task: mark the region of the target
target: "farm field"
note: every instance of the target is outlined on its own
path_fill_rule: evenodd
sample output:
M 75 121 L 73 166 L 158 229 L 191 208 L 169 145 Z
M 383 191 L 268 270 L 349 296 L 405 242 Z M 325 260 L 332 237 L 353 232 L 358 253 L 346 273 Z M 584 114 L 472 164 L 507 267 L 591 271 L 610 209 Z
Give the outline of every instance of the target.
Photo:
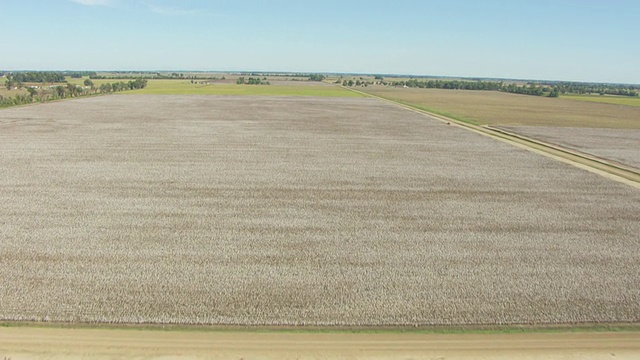
M 544 141 L 545 142 L 576 150 L 599 157 L 609 159 L 635 168 L 640 169 L 640 129 L 617 129 L 595 128 L 574 128 L 531 126 L 501 126 L 500 128 L 508 131 Z
M 511 145 L 369 98 L 250 96 L 111 95 L 0 110 L 0 315 L 0 319 L 68 322 L 359 326 L 509 324 L 581 324 L 640 321 L 640 237 L 640 190 Z
M 584 101 L 600 103 L 604 103 L 621 105 L 636 106 L 640 106 L 640 97 L 616 96 L 606 96 L 584 95 L 563 95 L 562 98 L 572 100 Z
M 234 83 L 193 84 L 188 80 L 149 80 L 147 88 L 131 92 L 137 94 L 157 94 L 170 95 L 174 94 L 183 95 L 252 95 L 275 96 L 310 96 L 333 97 L 362 97 L 362 95 L 347 90 L 340 87 L 320 82 L 298 81 L 273 81 L 271 85 L 238 85 Z
M 0 87 L 0 96 L 5 97 L 12 97 L 16 95 L 17 94 L 28 94 L 28 92 L 26 89 L 14 90 L 7 90 L 6 87 Z
M 467 91 L 432 89 L 396 88 L 381 86 L 371 86 L 357 89 L 371 94 L 417 106 L 427 111 L 480 125 L 526 126 L 577 127 L 623 129 L 640 129 L 640 107 L 572 100 L 574 97 L 551 98 L 522 95 L 490 91 Z

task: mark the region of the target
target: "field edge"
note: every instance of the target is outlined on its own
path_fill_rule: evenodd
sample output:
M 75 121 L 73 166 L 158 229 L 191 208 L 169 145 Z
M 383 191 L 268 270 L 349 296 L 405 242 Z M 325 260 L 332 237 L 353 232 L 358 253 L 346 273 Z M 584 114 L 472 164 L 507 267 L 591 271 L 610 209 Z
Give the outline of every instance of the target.
M 405 109 L 429 116 L 443 122 L 454 123 L 468 130 L 523 148 L 530 150 L 550 158 L 561 161 L 619 182 L 640 189 L 640 175 L 634 168 L 624 164 L 611 163 L 610 159 L 602 158 L 566 147 L 550 143 L 503 130 L 494 125 L 484 125 L 469 119 L 440 112 L 435 112 L 426 107 L 395 99 L 385 97 L 349 88 L 345 89 L 366 95 L 371 98 L 390 103 Z
M 99 323 L 77 322 L 72 323 L 60 322 L 10 321 L 0 321 L 0 328 L 36 328 L 69 329 L 96 329 L 119 330 L 146 331 L 210 332 L 265 333 L 307 333 L 311 334 L 332 333 L 396 334 L 496 334 L 535 333 L 551 333 L 640 332 L 640 322 L 634 323 L 587 323 L 565 324 L 522 324 L 500 325 L 444 325 L 392 326 L 315 326 L 311 325 L 291 326 L 263 325 L 198 325 L 147 323 Z

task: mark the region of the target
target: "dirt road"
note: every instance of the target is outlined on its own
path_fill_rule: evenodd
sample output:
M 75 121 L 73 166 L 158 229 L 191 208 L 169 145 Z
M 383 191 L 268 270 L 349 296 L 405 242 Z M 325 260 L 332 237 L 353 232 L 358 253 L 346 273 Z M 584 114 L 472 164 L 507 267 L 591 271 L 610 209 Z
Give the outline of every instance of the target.
M 640 359 L 640 332 L 595 333 L 460 334 L 384 334 L 314 333 L 271 333 L 141 330 L 125 329 L 75 329 L 10 327 L 0 329 L 0 359 L 6 360 L 35 359 L 108 359 L 125 358 L 148 359 L 298 359 L 542 359 Z
M 349 88 L 351 91 L 372 97 L 408 110 L 463 127 L 467 129 L 511 144 L 521 148 L 525 148 L 535 152 L 563 162 L 568 163 L 577 167 L 626 184 L 640 189 L 640 175 L 635 168 L 610 161 L 610 159 L 599 157 L 573 150 L 572 148 L 556 145 L 540 140 L 538 136 L 528 137 L 486 125 L 480 126 L 462 122 L 451 118 L 429 112 L 410 105 L 407 105 L 399 101 L 379 96 L 372 93 L 357 90 Z M 635 157 L 630 163 L 635 164 Z M 554 131 L 558 131 L 557 127 Z

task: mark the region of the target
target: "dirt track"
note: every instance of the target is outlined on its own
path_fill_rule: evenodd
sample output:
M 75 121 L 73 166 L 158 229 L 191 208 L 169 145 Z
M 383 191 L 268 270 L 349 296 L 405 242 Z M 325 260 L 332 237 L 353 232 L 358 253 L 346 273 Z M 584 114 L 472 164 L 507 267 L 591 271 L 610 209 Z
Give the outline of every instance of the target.
M 640 333 L 487 334 L 350 334 L 334 333 L 330 334 L 221 332 L 164 331 L 97 329 L 64 329 L 18 327 L 14 328 L 0 328 L 0 358 L 15 360 L 28 359 L 90 358 L 99 359 L 129 358 L 162 359 L 186 358 L 231 359 L 406 359 L 476 359 L 480 358 L 503 359 L 637 359 L 640 355 Z

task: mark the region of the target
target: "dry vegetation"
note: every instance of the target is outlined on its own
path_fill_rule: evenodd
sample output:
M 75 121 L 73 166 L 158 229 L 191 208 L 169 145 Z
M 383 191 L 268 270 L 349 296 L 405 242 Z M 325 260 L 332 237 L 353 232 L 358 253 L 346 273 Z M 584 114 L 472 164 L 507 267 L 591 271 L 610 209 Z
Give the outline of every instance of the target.
M 374 86 L 361 89 L 369 93 L 391 99 L 418 105 L 437 112 L 442 112 L 455 117 L 471 120 L 480 124 L 497 125 L 505 125 L 579 127 L 632 129 L 640 129 L 640 107 L 572 100 L 572 98 L 550 98 L 504 93 L 492 91 L 464 91 L 433 89 L 395 88 L 379 86 Z
M 617 129 L 595 128 L 574 128 L 531 126 L 502 126 L 500 128 L 529 137 L 542 140 L 546 142 L 558 145 L 585 153 L 612 160 L 630 166 L 640 169 L 640 129 Z
M 114 95 L 1 110 L 0 120 L 0 320 L 26 320 L 232 324 L 345 324 L 349 325 L 640 322 L 640 191 L 530 152 L 371 99 L 353 98 Z

